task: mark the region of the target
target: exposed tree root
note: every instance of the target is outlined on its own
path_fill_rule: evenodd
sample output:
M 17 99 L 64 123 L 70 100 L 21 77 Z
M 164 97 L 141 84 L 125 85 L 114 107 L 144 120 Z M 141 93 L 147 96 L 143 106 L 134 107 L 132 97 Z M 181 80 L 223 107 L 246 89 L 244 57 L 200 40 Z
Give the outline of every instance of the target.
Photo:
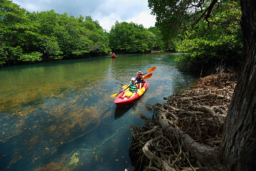
M 145 124 L 142 128 L 131 125 L 130 128 L 133 138 L 130 150 L 130 156 L 134 165 L 137 170 L 162 170 L 166 171 L 197 170 L 224 170 L 219 161 L 217 155 L 220 142 L 222 137 L 223 127 L 236 82 L 236 75 L 220 73 L 221 74 L 206 77 L 200 80 L 199 82 L 193 90 L 182 90 L 171 96 L 163 98 L 168 102 L 163 104 L 157 103 L 153 106 L 154 111 L 152 119 L 150 118 L 145 118 Z

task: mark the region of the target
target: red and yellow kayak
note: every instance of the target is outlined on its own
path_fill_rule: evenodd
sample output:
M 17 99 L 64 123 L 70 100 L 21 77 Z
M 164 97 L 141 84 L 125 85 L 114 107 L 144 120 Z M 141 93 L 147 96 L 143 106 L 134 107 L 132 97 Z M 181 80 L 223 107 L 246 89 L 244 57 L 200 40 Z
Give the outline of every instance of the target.
M 121 98 L 123 97 L 121 96 L 123 96 L 125 92 L 120 93 L 116 98 L 114 101 L 114 102 L 117 106 L 118 107 L 126 106 L 127 105 L 137 100 L 138 99 L 144 94 L 148 87 L 148 84 L 146 80 L 143 86 L 132 98 L 128 97 Z

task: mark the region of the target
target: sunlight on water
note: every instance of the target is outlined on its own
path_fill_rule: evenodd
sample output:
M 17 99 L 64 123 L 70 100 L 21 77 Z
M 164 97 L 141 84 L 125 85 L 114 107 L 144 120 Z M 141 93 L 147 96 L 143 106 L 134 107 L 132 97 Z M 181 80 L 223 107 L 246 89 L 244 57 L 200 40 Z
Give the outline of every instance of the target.
M 0 170 L 97 170 L 99 171 L 132 169 L 130 162 L 128 150 L 131 142 L 131 136 L 129 128 L 130 124 L 141 126 L 144 122 L 140 117 L 151 117 L 152 113 L 152 105 L 157 102 L 163 102 L 162 97 L 170 95 L 178 90 L 192 85 L 197 78 L 189 74 L 179 72 L 175 67 L 174 56 L 171 54 L 165 54 L 160 56 L 156 54 L 135 54 L 131 55 L 118 55 L 118 59 L 113 59 L 109 57 L 102 57 L 73 60 L 67 60 L 41 63 L 32 65 L 13 66 L 0 69 L 0 146 Z M 136 75 L 136 72 L 140 70 L 145 72 L 154 65 L 158 68 L 153 72 L 152 78 L 148 79 L 149 87 L 145 94 L 134 104 L 123 108 L 116 108 L 110 95 L 121 90 L 121 85 L 117 83 L 128 84 L 131 77 Z

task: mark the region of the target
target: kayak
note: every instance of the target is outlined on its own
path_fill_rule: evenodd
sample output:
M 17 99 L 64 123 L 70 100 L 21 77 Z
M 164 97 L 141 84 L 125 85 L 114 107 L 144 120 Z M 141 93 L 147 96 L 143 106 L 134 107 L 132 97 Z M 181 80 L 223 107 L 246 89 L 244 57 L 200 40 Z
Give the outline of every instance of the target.
M 115 58 L 117 56 L 112 56 L 112 58 Z
M 131 103 L 136 101 L 138 99 L 144 94 L 148 87 L 148 84 L 146 80 L 143 86 L 132 98 L 128 97 L 121 98 L 123 97 L 121 96 L 123 96 L 125 92 L 120 93 L 116 98 L 114 101 L 114 102 L 117 106 L 118 107 L 126 106 L 127 105 Z

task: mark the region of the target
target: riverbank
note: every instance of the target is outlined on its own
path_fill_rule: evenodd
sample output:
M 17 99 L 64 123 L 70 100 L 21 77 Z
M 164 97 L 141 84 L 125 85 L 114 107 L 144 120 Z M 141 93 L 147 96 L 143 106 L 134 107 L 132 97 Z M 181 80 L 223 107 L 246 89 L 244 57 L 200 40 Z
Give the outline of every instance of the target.
M 145 118 L 145 125 L 142 127 L 137 127 L 131 124 L 130 128 L 133 138 L 130 149 L 130 156 L 136 171 L 147 169 L 148 170 L 187 170 L 196 170 L 204 169 L 213 161 L 209 157 L 211 153 L 214 153 L 221 141 L 223 128 L 234 89 L 236 85 L 237 75 L 236 73 L 219 73 L 202 78 L 189 90 L 181 90 L 174 94 L 163 99 L 168 101 L 165 103 L 156 103 L 153 107 L 154 110 L 152 118 Z M 196 152 L 202 147 L 209 152 L 203 156 L 202 156 Z
M 86 58 L 99 57 L 104 56 L 111 55 L 113 54 L 103 52 L 97 53 L 89 52 L 91 53 L 87 53 L 82 55 L 69 55 L 65 57 L 66 56 L 59 56 L 61 57 L 54 59 L 56 58 L 52 58 L 47 55 L 43 55 L 39 57 L 41 58 L 40 60 L 32 61 L 27 61 L 15 60 L 11 60 L 3 64 L 2 65 L 0 60 L 0 67 L 9 66 L 17 65 L 28 64 L 34 64 L 47 61 L 52 61 L 71 59 L 79 59 Z
M 97 53 L 90 52 L 82 55 L 77 55 L 59 56 L 58 58 L 54 58 L 47 56 L 49 55 L 44 55 L 40 56 L 40 60 L 30 61 L 12 60 L 9 61 L 3 64 L 2 65 L 0 60 L 0 67 L 9 66 L 19 65 L 26 64 L 34 64 L 49 61 L 67 60 L 72 59 L 78 59 L 89 58 L 105 56 L 112 55 L 112 53 L 103 52 Z M 119 53 L 116 55 L 125 54 L 147 54 L 156 53 L 160 53 L 160 51 L 155 51 L 137 52 L 133 52 L 119 51 L 115 51 L 115 53 Z

